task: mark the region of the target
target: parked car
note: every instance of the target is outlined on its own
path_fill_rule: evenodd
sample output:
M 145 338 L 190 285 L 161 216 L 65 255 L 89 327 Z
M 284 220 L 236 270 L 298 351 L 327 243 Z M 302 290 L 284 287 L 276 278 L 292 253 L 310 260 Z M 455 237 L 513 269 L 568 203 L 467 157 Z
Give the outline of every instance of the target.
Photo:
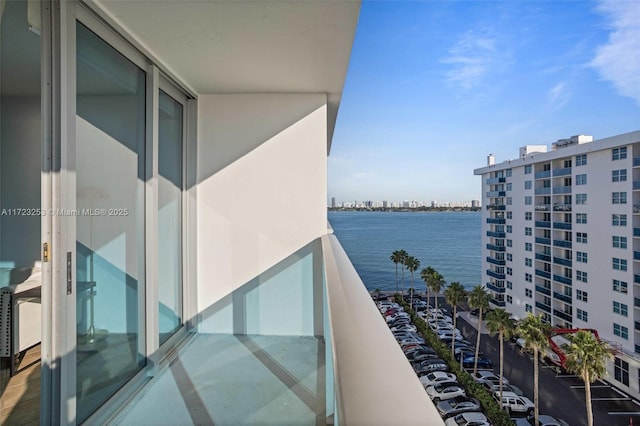
M 534 403 L 530 400 L 523 396 L 519 396 L 512 392 L 503 392 L 502 397 L 502 407 L 507 410 L 510 415 L 514 413 L 523 413 L 529 416 L 534 410 Z M 499 404 L 500 399 L 499 390 L 493 393 L 494 398 Z
M 439 358 L 439 355 L 435 354 L 427 353 L 418 353 L 420 354 L 415 355 L 411 361 L 415 363 L 420 363 L 426 360 L 435 359 Z
M 446 332 L 438 333 L 437 338 L 442 341 L 446 341 L 450 343 L 452 339 L 455 340 L 461 340 L 462 336 L 453 332 L 449 331 L 444 331 Z
M 420 381 L 425 388 L 434 385 L 438 383 L 447 382 L 454 382 L 458 379 L 456 375 L 448 372 L 437 371 L 425 375 L 420 377 Z
M 436 352 L 432 349 L 427 347 L 426 349 L 422 347 L 418 348 L 420 349 L 413 350 L 406 353 L 405 354 L 406 357 L 411 361 L 415 360 L 416 358 L 420 356 L 425 355 L 437 356 Z
M 435 353 L 435 350 L 434 350 L 429 346 L 425 344 L 415 344 L 413 345 L 407 345 L 403 347 L 403 352 L 407 355 L 412 352 L 418 351 L 422 351 Z
M 482 386 L 490 393 L 499 392 L 499 381 L 487 381 L 482 382 Z M 511 384 L 503 384 L 503 394 L 509 392 L 513 393 L 521 397 L 523 394 L 522 390 L 515 386 Z
M 428 396 L 436 403 L 442 400 L 453 398 L 459 396 L 466 396 L 465 390 L 459 384 L 451 382 L 445 382 L 430 386 L 426 390 Z
M 548 415 L 539 415 L 539 421 L 538 426 L 570 426 L 567 422 L 561 419 Z M 530 425 L 535 426 L 534 423 L 535 421 L 532 415 L 526 418 L 528 419 Z
M 406 331 L 417 332 L 417 327 L 411 324 L 404 324 L 402 325 L 398 325 L 394 327 L 390 328 L 392 332 L 397 331 Z
M 437 371 L 449 371 L 449 368 L 445 362 L 441 359 L 432 359 L 423 361 L 418 365 L 414 366 L 414 370 L 419 377 Z
M 491 426 L 486 416 L 481 412 L 465 412 L 449 418 L 445 422 L 445 426 Z
M 494 372 L 487 370 L 481 370 L 474 373 L 476 374 L 471 374 L 475 381 L 479 383 L 482 383 L 486 381 L 499 381 L 499 376 L 497 376 Z M 503 385 L 505 384 L 509 384 L 509 381 L 505 378 L 503 376 Z
M 468 353 L 463 353 L 459 361 L 463 368 L 473 368 L 476 363 L 474 354 Z M 488 369 L 494 368 L 493 367 L 492 361 L 480 354 L 477 359 L 477 368 Z
M 477 308 L 475 308 L 471 310 L 470 313 L 472 316 L 478 317 L 479 313 L 479 309 Z M 485 309 L 484 311 L 483 309 L 482 319 L 486 319 L 485 318 L 487 314 L 490 310 Z
M 436 407 L 443 418 L 450 417 L 464 412 L 477 411 L 481 410 L 480 403 L 477 399 L 464 396 L 460 396 L 453 398 L 439 402 Z

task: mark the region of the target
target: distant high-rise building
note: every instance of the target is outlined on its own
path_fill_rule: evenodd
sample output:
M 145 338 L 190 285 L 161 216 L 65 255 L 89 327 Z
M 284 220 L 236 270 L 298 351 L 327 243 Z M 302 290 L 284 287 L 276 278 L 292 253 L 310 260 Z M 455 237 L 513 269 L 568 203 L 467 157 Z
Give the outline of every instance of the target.
M 334 208 L 336 207 L 336 202 L 335 197 L 332 197 L 331 200 L 331 207 Z
M 480 205 L 480 200 L 472 200 L 471 203 L 471 207 L 474 208 L 479 208 L 481 204 Z
M 640 377 L 640 228 L 640 131 L 593 141 L 593 137 L 581 135 L 557 141 L 548 152 L 546 146 L 528 146 L 521 148 L 519 158 L 496 164 L 491 156 L 486 166 L 475 170 L 474 174 L 482 176 L 482 281 L 491 295 L 491 305 L 505 309 L 518 318 L 523 318 L 529 312 L 540 315 L 555 327 L 596 329 L 600 337 L 613 343 L 618 349 L 614 362 L 608 362 L 609 380 L 635 396 L 639 395 L 638 383 L 631 383 L 623 377 Z

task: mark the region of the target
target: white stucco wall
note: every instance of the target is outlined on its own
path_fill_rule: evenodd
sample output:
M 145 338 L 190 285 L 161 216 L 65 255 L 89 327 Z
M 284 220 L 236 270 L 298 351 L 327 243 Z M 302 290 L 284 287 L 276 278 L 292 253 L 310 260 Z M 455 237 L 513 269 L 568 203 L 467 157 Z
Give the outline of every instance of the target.
M 263 334 L 313 334 L 313 325 L 305 315 L 310 306 L 303 306 L 300 300 L 312 301 L 308 294 L 310 288 L 286 277 L 296 276 L 313 277 L 308 260 L 287 263 L 285 271 L 271 270 L 266 278 L 261 275 L 326 232 L 326 153 L 327 139 L 326 96 L 319 94 L 240 94 L 236 95 L 205 95 L 199 97 L 198 119 L 197 244 L 198 308 L 201 332 L 234 332 L 234 297 L 268 281 L 268 287 L 279 290 L 275 303 L 269 291 L 271 316 L 262 311 L 258 322 L 246 317 L 245 324 L 259 323 L 259 328 L 245 331 Z

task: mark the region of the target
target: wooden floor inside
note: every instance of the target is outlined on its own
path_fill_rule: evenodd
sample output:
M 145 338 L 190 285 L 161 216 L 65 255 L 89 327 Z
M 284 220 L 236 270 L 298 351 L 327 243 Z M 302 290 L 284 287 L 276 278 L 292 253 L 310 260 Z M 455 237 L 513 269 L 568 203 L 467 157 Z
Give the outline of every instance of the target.
M 20 355 L 17 368 L 17 373 L 11 378 L 10 373 L 9 358 L 3 358 L 0 370 L 0 425 L 38 425 L 40 417 L 40 360 L 40 345 L 36 345 Z

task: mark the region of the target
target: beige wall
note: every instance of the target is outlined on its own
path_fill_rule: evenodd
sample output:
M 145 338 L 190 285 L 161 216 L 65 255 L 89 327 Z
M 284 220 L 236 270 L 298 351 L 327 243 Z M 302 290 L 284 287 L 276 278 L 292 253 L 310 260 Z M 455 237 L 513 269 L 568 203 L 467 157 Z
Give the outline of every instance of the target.
M 201 312 L 201 332 L 230 332 L 234 331 L 232 293 L 261 283 L 260 275 L 326 233 L 326 96 L 319 94 L 241 94 L 237 95 L 205 95 L 199 97 L 198 119 L 197 240 L 198 312 Z M 299 305 L 300 296 L 305 300 L 308 289 L 295 288 L 296 284 L 291 282 L 291 300 L 286 300 L 288 292 L 283 290 L 282 310 Z M 277 325 L 261 320 L 259 333 L 264 334 L 289 334 L 282 325 L 287 319 L 280 316 Z M 314 333 L 299 326 L 290 333 Z M 276 286 L 282 290 L 290 284 L 283 282 Z M 273 269 L 268 278 L 273 281 Z

